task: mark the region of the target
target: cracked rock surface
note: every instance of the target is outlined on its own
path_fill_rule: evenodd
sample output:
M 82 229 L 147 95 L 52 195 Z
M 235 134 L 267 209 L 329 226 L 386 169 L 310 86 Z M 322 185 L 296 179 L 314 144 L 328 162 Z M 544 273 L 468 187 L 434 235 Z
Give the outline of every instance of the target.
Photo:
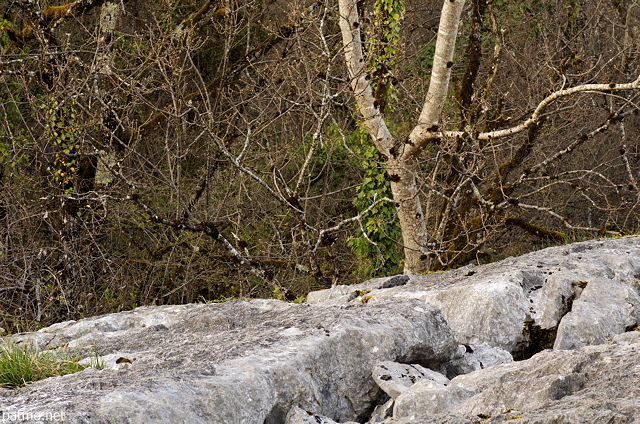
M 74 349 L 85 349 L 88 357 L 94 350 L 111 358 L 126 357 L 131 363 L 108 366 L 105 370 L 88 369 L 75 374 L 46 379 L 16 390 L 0 390 L 0 408 L 8 414 L 19 411 L 44 414 L 48 411 L 58 411 L 71 423 L 282 423 L 292 407 L 297 406 L 343 421 L 367 417 L 383 394 L 371 377 L 371 370 L 377 362 L 387 360 L 435 365 L 446 361 L 458 347 L 438 308 L 413 299 L 402 301 L 387 301 L 353 307 L 324 307 L 290 304 L 274 300 L 237 301 L 220 304 L 143 307 L 135 310 L 74 322 L 61 323 L 34 333 L 17 336 L 17 340 L 32 340 L 47 348 L 67 343 Z
M 510 352 L 517 358 L 527 357 L 543 348 L 572 349 L 605 341 L 609 338 L 633 328 L 640 322 L 640 239 L 636 237 L 596 240 L 550 248 L 483 266 L 468 266 L 453 271 L 416 276 L 401 276 L 373 279 L 354 286 L 340 286 L 308 294 L 308 302 L 312 304 L 337 305 L 354 304 L 392 298 L 397 299 L 415 298 L 437 306 L 442 312 L 459 342 L 466 345 L 485 345 L 500 348 Z
M 16 390 L 0 390 L 0 409 L 6 414 L 23 413 L 21 422 L 43 422 L 35 413 L 59 412 L 67 423 L 304 423 L 309 422 L 428 423 L 520 422 L 535 423 L 639 423 L 640 409 L 640 334 L 637 330 L 640 319 L 640 237 L 589 241 L 551 248 L 495 263 L 420 276 L 404 275 L 374 279 L 355 286 L 340 286 L 308 294 L 308 304 L 300 305 L 273 300 L 261 300 L 137 308 L 131 311 L 56 324 L 36 332 L 11 336 L 14 342 L 34 342 L 44 349 L 70 349 L 87 360 L 97 352 L 107 365 L 104 370 L 88 369 L 75 374 L 47 379 Z
M 399 396 L 395 403 L 394 418 L 384 422 L 388 424 L 429 423 L 433 424 L 520 422 L 545 424 L 572 423 L 638 423 L 640 415 L 640 332 L 635 331 L 615 336 L 614 340 L 605 344 L 584 347 L 577 350 L 547 350 L 535 355 L 529 360 L 500 365 L 456 377 L 447 386 L 433 387 L 419 382 Z

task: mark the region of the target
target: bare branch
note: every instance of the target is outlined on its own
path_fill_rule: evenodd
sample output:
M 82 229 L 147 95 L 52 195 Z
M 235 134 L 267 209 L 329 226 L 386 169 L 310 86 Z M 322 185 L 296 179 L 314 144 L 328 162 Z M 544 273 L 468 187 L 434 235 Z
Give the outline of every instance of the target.
M 282 204 L 287 207 L 292 209 L 300 215 L 304 214 L 304 211 L 297 206 L 293 204 L 271 188 L 267 183 L 253 172 L 241 164 L 236 157 L 231 154 L 226 148 L 223 141 L 221 140 L 208 127 L 203 131 L 206 131 L 214 141 L 222 154 L 239 170 L 252 179 L 265 189 Z
M 389 198 L 385 197 L 378 199 L 374 202 L 366 209 L 358 215 L 353 217 L 348 218 L 343 220 L 334 226 L 332 227 L 320 230 L 315 246 L 313 250 L 315 252 L 319 247 L 322 241 L 323 237 L 330 233 L 335 232 L 339 230 L 344 226 L 355 221 L 359 221 L 358 222 L 376 206 L 382 202 L 388 202 L 398 204 L 399 202 Z M 375 243 L 374 243 L 369 240 L 372 244 L 376 244 Z
M 260 278 L 264 281 L 276 287 L 281 287 L 271 273 L 253 265 L 250 260 L 244 257 L 227 239 L 216 227 L 214 223 L 204 222 L 189 223 L 187 222 L 173 221 L 159 216 L 155 214 L 145 205 L 136 198 L 136 202 L 144 208 L 150 215 L 151 222 L 162 224 L 180 230 L 185 230 L 195 232 L 202 232 L 221 243 L 225 249 L 234 259 L 238 264 L 248 269 L 254 275 Z
M 614 83 L 606 84 L 586 84 L 554 92 L 541 101 L 528 119 L 520 124 L 510 128 L 482 133 L 479 133 L 474 137 L 481 140 L 487 140 L 500 138 L 520 133 L 539 121 L 544 110 L 555 101 L 563 97 L 582 92 L 607 92 L 613 90 L 619 91 L 624 90 L 635 90 L 640 89 L 640 75 L 637 79 L 629 83 L 618 84 Z M 463 131 L 428 131 L 424 130 L 419 134 L 427 138 L 422 144 L 429 140 L 437 138 L 458 138 L 470 135 Z
M 626 172 L 627 174 L 628 182 L 637 194 L 639 191 L 639 189 L 637 181 L 633 174 L 630 163 L 628 158 L 627 149 L 627 138 L 625 126 L 624 121 L 620 120 L 620 124 L 621 142 L 620 153 L 624 163 Z
M 605 230 L 597 228 L 572 225 L 567 217 L 563 217 L 563 216 L 557 213 L 551 208 L 542 206 L 519 203 L 518 206 L 526 209 L 530 209 L 535 210 L 546 213 L 562 222 L 565 227 L 571 230 L 586 231 L 592 232 L 596 232 L 613 235 L 621 235 L 620 232 L 606 229 Z
M 605 123 L 601 125 L 587 134 L 583 134 L 563 149 L 557 152 L 552 156 L 529 168 L 523 172 L 513 185 L 515 187 L 522 183 L 523 180 L 528 176 L 547 166 L 551 163 L 556 161 L 568 153 L 574 150 L 579 146 L 596 135 L 608 129 L 611 125 L 613 123 L 623 118 L 627 115 L 633 112 L 632 109 L 631 111 L 614 113 L 607 119 Z

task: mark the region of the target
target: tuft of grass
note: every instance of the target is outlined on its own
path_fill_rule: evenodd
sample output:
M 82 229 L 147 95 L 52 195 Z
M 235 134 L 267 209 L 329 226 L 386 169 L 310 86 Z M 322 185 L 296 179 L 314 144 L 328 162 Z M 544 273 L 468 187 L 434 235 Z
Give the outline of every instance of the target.
M 97 353 L 92 357 L 89 365 L 78 364 L 78 358 L 74 358 L 67 352 L 54 352 L 50 350 L 42 350 L 32 343 L 16 343 L 9 341 L 0 346 L 0 388 L 15 388 L 22 387 L 30 383 L 50 377 L 65 375 L 81 371 L 89 367 L 104 368 L 104 362 L 99 359 Z

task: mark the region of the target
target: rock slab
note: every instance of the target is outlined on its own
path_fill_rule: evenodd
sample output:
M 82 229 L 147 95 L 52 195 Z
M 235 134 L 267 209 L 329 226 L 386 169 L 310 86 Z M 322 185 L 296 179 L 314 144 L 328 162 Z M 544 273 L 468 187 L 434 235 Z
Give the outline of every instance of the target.
M 328 416 L 337 421 L 361 420 L 368 416 L 384 394 L 371 378 L 371 369 L 382 360 L 436 365 L 448 360 L 458 345 L 438 308 L 416 300 L 406 299 L 352 307 L 324 307 L 290 304 L 273 300 L 240 301 L 221 304 L 148 307 L 75 322 L 61 323 L 37 332 L 16 337 L 24 341 L 31 340 L 49 348 L 65 344 L 90 356 L 94 350 L 109 358 L 126 358 L 132 362 L 109 366 L 105 370 L 90 369 L 74 374 L 43 380 L 20 389 L 0 391 L 0 408 L 7 413 L 28 413 L 31 417 L 53 411 L 63 414 L 67 423 L 282 423 L 293 406 Z M 27 419 L 22 422 L 43 422 Z
M 640 332 L 635 331 L 616 336 L 613 341 L 603 344 L 584 347 L 577 350 L 547 350 L 537 354 L 528 360 L 500 365 L 456 377 L 446 386 L 437 387 L 419 382 L 401 394 L 395 402 L 393 419 L 386 420 L 386 424 L 432 423 L 436 424 L 521 422 L 531 424 L 614 423 L 640 423 Z
M 308 302 L 312 304 L 335 305 L 355 304 L 393 298 L 398 299 L 414 298 L 437 306 L 442 312 L 459 342 L 465 345 L 484 345 L 508 351 L 517 359 L 526 358 L 543 348 L 572 349 L 603 342 L 615 335 L 638 326 L 640 322 L 640 237 L 595 240 L 550 248 L 483 266 L 469 266 L 448 272 L 414 276 L 397 276 L 370 280 L 356 286 L 339 286 L 309 294 Z
M 49 350 L 68 349 L 89 359 L 96 351 L 108 364 L 104 370 L 88 369 L 76 374 L 47 379 L 16 390 L 0 390 L 0 409 L 5 416 L 21 416 L 20 422 L 41 422 L 52 413 L 70 423 L 321 423 L 464 423 L 489 422 L 566 423 L 640 423 L 640 333 L 634 330 L 640 321 L 640 237 L 611 240 L 599 240 L 552 248 L 492 264 L 421 276 L 397 276 L 371 280 L 356 286 L 340 286 L 308 295 L 309 305 L 295 305 L 273 300 L 236 301 L 223 304 L 144 307 L 132 311 L 53 325 L 34 333 L 12 336 L 13 342 L 31 342 Z

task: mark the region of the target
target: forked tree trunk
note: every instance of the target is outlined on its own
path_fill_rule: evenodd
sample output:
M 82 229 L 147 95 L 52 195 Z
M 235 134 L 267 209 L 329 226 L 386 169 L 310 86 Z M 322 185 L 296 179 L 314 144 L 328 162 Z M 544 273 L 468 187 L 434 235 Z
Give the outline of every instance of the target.
M 371 87 L 365 68 L 366 61 L 361 44 L 360 24 L 355 0 L 339 0 L 340 25 L 345 51 L 345 58 L 353 92 L 364 120 L 363 124 L 368 131 L 374 144 L 387 159 L 386 166 L 390 177 L 392 192 L 395 200 L 399 202 L 398 213 L 404 245 L 404 272 L 408 274 L 419 274 L 429 270 L 428 244 L 429 240 L 424 213 L 420 199 L 415 158 L 433 135 L 429 133 L 438 122 L 447 94 L 459 21 L 465 0 L 445 0 L 441 15 L 432 73 L 428 94 L 418 124 L 411 134 L 409 144 L 402 145 L 400 151 L 383 118 L 380 111 L 375 105 Z

